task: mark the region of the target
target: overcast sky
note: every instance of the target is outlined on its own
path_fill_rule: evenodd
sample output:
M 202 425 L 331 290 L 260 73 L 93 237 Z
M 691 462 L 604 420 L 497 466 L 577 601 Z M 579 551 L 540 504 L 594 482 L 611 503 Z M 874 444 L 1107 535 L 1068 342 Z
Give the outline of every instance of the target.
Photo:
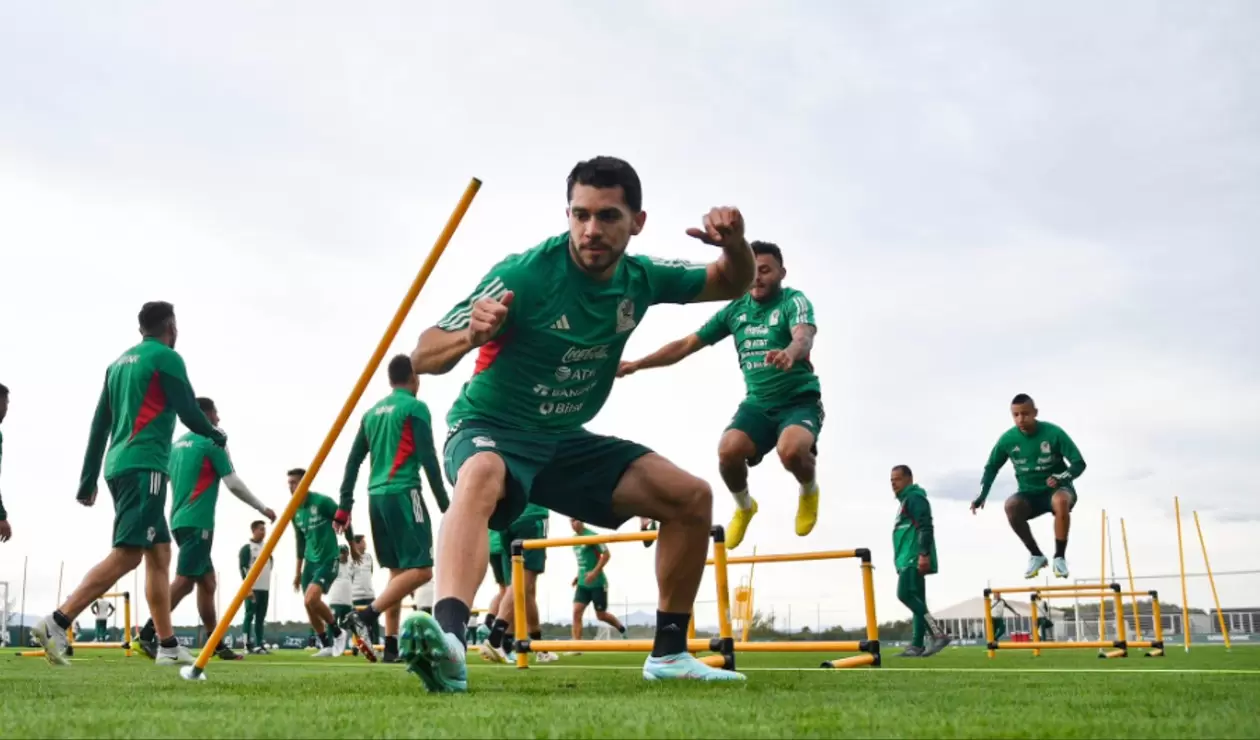
M 646 2 L 590 5 L 542 0 L 524 5 L 482 3 L 269 4 L 11 3 L 0 10 L 0 379 L 12 389 L 0 483 L 16 537 L 0 548 L 0 580 L 21 583 L 23 556 L 30 556 L 26 612 L 50 612 L 63 558 L 67 592 L 108 549 L 112 510 L 105 494 L 91 510 L 73 503 L 83 448 L 104 368 L 137 338 L 134 315 L 145 300 L 174 301 L 194 390 L 217 400 L 239 473 L 263 500 L 281 510 L 286 468 L 307 465 L 470 176 L 486 184 L 391 349 L 403 353 L 500 258 L 565 230 L 563 180 L 575 161 L 602 153 L 628 158 L 643 177 L 647 227 L 631 251 L 707 261 L 714 251 L 683 235 L 711 205 L 739 205 L 753 237 L 781 244 L 791 284 L 813 300 L 820 329 L 815 354 L 828 416 L 820 444 L 821 520 L 808 541 L 793 535 L 796 485 L 772 459 L 751 475 L 761 509 L 741 552 L 870 547 L 876 552 L 880 618 L 903 617 L 891 564 L 889 466 L 909 463 L 934 503 L 942 572 L 930 581 L 929 600 L 937 609 L 1020 579 L 1027 555 L 1005 523 L 1000 501 L 1014 486 L 1009 467 L 980 517 L 968 513 L 989 448 L 1009 425 L 1008 399 L 1024 391 L 1074 437 L 1087 460 L 1069 553 L 1074 576 L 1097 576 L 1101 509 L 1126 520 L 1135 571 L 1175 572 L 1173 495 L 1183 497 L 1189 570 L 1203 569 L 1189 509 L 1200 511 L 1216 569 L 1260 568 L 1254 545 L 1260 380 L 1255 283 L 1260 279 L 1260 10 L 1253 3 L 877 3 Z M 734 350 L 727 342 L 680 365 L 621 381 L 592 429 L 640 440 L 714 484 L 718 522 L 733 511 L 716 469 L 716 441 L 744 392 Z M 802 622 L 857 622 L 861 611 L 854 564 L 758 568 L 757 605 Z M 653 608 L 652 550 L 618 546 L 609 567 L 613 603 Z M 654 308 L 629 342 L 634 357 L 698 328 L 719 305 Z M 223 491 L 214 553 L 227 600 L 236 584 L 235 555 L 255 514 Z M 541 586 L 545 616 L 569 614 L 574 557 L 557 550 Z M 445 414 L 473 365 L 469 359 L 448 375 L 420 382 L 441 439 Z M 279 616 L 297 618 L 291 531 L 278 548 Z M 353 427 L 341 436 L 313 489 L 335 495 Z M 1260 602 L 1260 576 L 1221 580 L 1227 603 Z M 351 420 L 388 390 L 380 372 Z M 1048 517 L 1033 527 L 1044 548 L 1053 547 Z M 196 618 L 191 599 L 176 612 L 183 624 Z

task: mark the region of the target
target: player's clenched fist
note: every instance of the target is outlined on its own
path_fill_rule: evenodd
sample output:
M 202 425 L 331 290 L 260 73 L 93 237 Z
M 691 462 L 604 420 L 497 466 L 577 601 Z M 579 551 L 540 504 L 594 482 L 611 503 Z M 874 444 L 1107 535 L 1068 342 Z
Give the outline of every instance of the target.
M 686 233 L 690 236 L 711 245 L 725 247 L 741 244 L 744 240 L 744 220 L 738 208 L 732 207 L 717 207 L 710 210 L 703 218 L 703 228 L 689 228 Z
M 468 330 L 470 338 L 470 342 L 473 347 L 479 347 L 492 339 L 505 322 L 514 296 L 513 291 L 507 291 L 499 299 L 485 298 L 477 301 L 473 306 Z

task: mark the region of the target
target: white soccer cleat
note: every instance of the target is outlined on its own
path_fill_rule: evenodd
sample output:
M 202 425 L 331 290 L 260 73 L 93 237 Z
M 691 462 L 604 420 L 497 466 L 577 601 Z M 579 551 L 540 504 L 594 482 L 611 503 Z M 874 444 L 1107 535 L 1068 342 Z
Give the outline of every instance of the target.
M 536 654 L 536 660 L 540 663 L 545 663 L 554 662 L 559 660 L 559 656 L 551 652 L 540 652 Z
M 335 656 L 343 656 L 348 648 L 351 635 L 350 630 L 343 630 L 334 641 L 334 645 L 333 647 Z
M 178 645 L 173 648 L 167 648 L 159 646 L 155 660 L 155 664 L 159 666 L 166 666 L 175 665 L 190 666 L 194 664 L 195 660 L 189 651 L 183 645 Z
M 313 658 L 330 658 L 335 657 L 339 654 L 335 650 L 335 645 L 322 648 L 310 656 Z
M 506 652 L 501 648 L 497 648 L 490 644 L 488 639 L 480 643 L 479 650 L 480 654 L 483 660 L 494 663 L 505 664 L 509 662 Z
M 50 664 L 60 666 L 69 666 L 71 662 L 65 657 L 69 646 L 69 642 L 65 630 L 57 625 L 52 616 L 40 620 L 32 629 L 31 633 L 44 650 L 46 659 Z
M 1052 563 L 1052 569 L 1055 576 L 1061 578 L 1065 578 L 1069 577 L 1069 572 L 1067 563 L 1065 558 L 1061 557 L 1055 557 Z
M 1039 574 L 1041 570 L 1049 564 L 1048 559 L 1041 555 L 1030 557 L 1027 568 L 1024 575 L 1025 579 L 1030 579 L 1034 578 Z

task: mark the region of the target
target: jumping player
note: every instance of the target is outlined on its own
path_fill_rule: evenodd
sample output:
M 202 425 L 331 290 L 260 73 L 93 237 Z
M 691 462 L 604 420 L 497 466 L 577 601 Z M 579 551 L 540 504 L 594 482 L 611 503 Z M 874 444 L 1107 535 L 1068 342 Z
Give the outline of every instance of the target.
M 617 373 L 621 378 L 643 369 L 673 365 L 692 354 L 729 336 L 733 337 L 747 392 L 719 443 L 719 466 L 722 477 L 735 500 L 736 509 L 726 533 L 726 547 L 732 550 L 739 546 L 759 505 L 748 493 L 748 470 L 770 452 L 775 450 L 784 468 L 798 480 L 799 492 L 795 529 L 798 536 L 808 536 L 817 522 L 819 491 L 815 476 L 818 438 L 824 417 L 819 380 L 809 359 L 817 329 L 812 304 L 801 291 L 782 285 L 786 274 L 780 247 L 768 242 L 753 241 L 751 247 L 756 257 L 756 279 L 747 293 L 721 309 L 696 332 L 668 344 L 640 360 L 622 363 Z
M 1087 465 L 1074 442 L 1063 429 L 1051 423 L 1037 420 L 1038 411 L 1032 398 L 1022 393 L 1015 396 L 1010 405 L 1015 426 L 1003 433 L 992 450 L 983 472 L 981 493 L 971 506 L 972 514 L 983 507 L 999 471 L 1008 459 L 1012 462 L 1018 486 L 1017 492 L 1005 500 L 1005 509 L 1009 524 L 1031 554 L 1024 578 L 1033 579 L 1048 563 L 1033 536 L 1028 522 L 1046 513 L 1054 513 L 1055 549 L 1053 572 L 1059 578 L 1070 577 L 1065 555 L 1070 527 L 1070 513 L 1078 500 L 1074 482 L 1083 474 Z
M 269 593 L 271 581 L 271 573 L 274 562 L 274 554 L 264 566 L 244 605 L 243 633 L 249 654 L 269 654 L 265 640 L 265 624 L 269 603 Z M 258 520 L 251 523 L 251 538 L 238 552 L 238 564 L 243 581 L 261 553 L 266 533 L 266 522 Z
M 594 606 L 597 619 L 613 627 L 624 637 L 627 630 L 618 619 L 608 611 L 608 584 L 604 570 L 611 557 L 609 549 L 603 543 L 592 545 L 579 545 L 574 547 L 574 552 L 578 562 L 578 572 L 573 582 L 575 588 L 573 608 L 572 639 L 576 641 L 582 639 L 582 625 L 585 612 L 588 605 Z M 576 536 L 588 536 L 597 534 L 577 519 L 571 519 L 571 526 Z
M 710 667 L 687 653 L 686 634 L 707 556 L 713 497 L 708 484 L 637 443 L 584 430 L 607 400 L 626 341 L 652 304 L 731 300 L 745 293 L 754 275 L 754 258 L 744 236 L 743 218 L 736 208 L 713 208 L 688 235 L 722 250 L 721 257 L 706 267 L 624 253 L 630 241 L 645 225 L 640 179 L 629 164 L 613 157 L 599 157 L 575 165 L 567 180 L 569 230 L 522 253 L 510 255 L 494 266 L 467 298 L 421 335 L 411 361 L 419 374 L 446 374 L 472 349 L 480 350 L 476 368 L 448 415 L 445 470 L 457 489 L 439 535 L 438 560 L 442 565 L 434 617 L 412 615 L 404 632 L 404 658 L 432 692 L 466 691 L 464 628 L 488 558 L 483 532 L 487 526 L 504 530 L 531 502 L 610 530 L 637 515 L 660 521 L 657 574 L 660 590 L 655 648 L 642 669 L 645 679 L 743 680 L 743 675 Z
M 176 575 L 170 586 L 170 607 L 173 611 L 195 588 L 198 611 L 207 634 L 213 634 L 217 624 L 216 603 L 217 574 L 211 558 L 218 495 L 221 482 L 240 500 L 274 523 L 276 516 L 274 511 L 259 501 L 236 473 L 227 449 L 215 445 L 206 437 L 189 431 L 175 443 L 170 459 L 172 500 L 170 524 L 178 549 Z M 148 657 L 155 657 L 157 647 L 153 619 L 142 627 L 137 644 Z M 217 428 L 221 423 L 213 399 L 202 397 L 197 399 L 198 407 Z M 221 660 L 236 660 L 242 657 L 224 644 L 212 648 Z
M 341 655 L 336 649 L 341 637 L 342 630 L 335 622 L 333 613 L 323 598 L 329 590 L 339 571 L 339 549 L 334 528 L 334 518 L 337 512 L 337 504 L 329 496 L 309 491 L 306 498 L 293 517 L 297 559 L 297 568 L 293 584 L 294 590 L 302 593 L 311 628 L 315 633 L 321 649 L 313 657 L 323 658 Z M 290 494 L 294 493 L 306 473 L 305 469 L 295 468 L 287 472 Z M 353 541 L 353 530 L 347 525 L 344 534 L 348 543 Z
M 0 543 L 9 541 L 11 537 L 11 527 L 7 519 L 7 513 L 3 505 L 2 497 L 0 497 Z M 9 390 L 6 385 L 0 384 L 0 422 L 1 424 L 7 414 L 9 399 Z M 3 445 L 3 433 L 0 431 L 0 459 L 2 459 Z
M 160 665 L 193 664 L 192 655 L 177 642 L 171 623 L 169 582 L 170 532 L 165 514 L 169 464 L 176 418 L 217 447 L 226 446 L 226 435 L 214 426 L 198 406 L 181 357 L 174 349 L 178 333 L 173 305 L 166 302 L 149 302 L 140 309 L 138 320 L 142 342 L 128 349 L 107 369 L 91 428 L 76 499 L 89 508 L 96 502 L 98 481 L 104 457 L 104 477 L 114 503 L 113 548 L 110 554 L 89 572 L 63 605 L 32 628 L 32 634 L 44 649 L 47 661 L 55 665 L 69 665 L 64 656 L 68 645 L 65 630 L 97 598 L 143 561 L 146 566 L 146 596 L 158 641 L 155 661 Z
M 914 482 L 912 470 L 907 465 L 897 465 L 891 472 L 891 485 L 899 506 L 893 534 L 895 568 L 898 574 L 898 598 L 913 613 L 912 645 L 899 655 L 906 657 L 931 657 L 945 648 L 953 640 L 928 611 L 926 600 L 926 576 L 937 573 L 937 559 L 931 510 L 925 491 Z M 925 647 L 925 637 L 931 635 L 931 644 Z
M 432 579 L 433 556 L 431 523 L 422 495 L 420 472 L 422 467 L 439 510 L 446 513 L 449 501 L 434 447 L 431 417 L 428 406 L 417 398 L 418 381 L 407 355 L 398 355 L 391 359 L 387 370 L 392 392 L 364 413 L 345 468 L 336 520 L 339 531 L 349 523 L 354 501 L 354 489 L 362 462 L 370 455 L 371 471 L 368 486 L 369 514 L 377 563 L 390 570 L 390 579 L 383 591 L 362 613 L 352 613 L 346 621 L 366 644 L 370 643 L 369 625 L 377 624 L 382 613 L 385 617 L 384 661 L 397 662 L 401 600 Z M 375 654 L 367 654 L 369 660 L 375 661 Z

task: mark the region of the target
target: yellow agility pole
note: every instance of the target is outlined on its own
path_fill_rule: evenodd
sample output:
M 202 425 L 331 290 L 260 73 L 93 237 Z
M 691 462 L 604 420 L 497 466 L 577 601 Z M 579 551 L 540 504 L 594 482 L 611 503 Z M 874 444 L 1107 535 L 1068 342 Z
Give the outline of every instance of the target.
M 1133 620 L 1134 638 L 1139 641 L 1142 639 L 1141 634 L 1140 617 L 1134 580 L 1132 572 L 1127 539 L 1127 532 L 1124 520 L 1122 516 L 1120 523 L 1126 571 L 1129 586 L 1129 590 L 1132 594 L 1131 601 Z
M 204 680 L 204 672 L 213 652 L 206 648 L 218 644 L 230 628 L 234 618 L 271 556 L 279 540 L 298 509 L 305 501 L 309 488 L 379 366 L 433 270 L 481 186 L 481 180 L 472 178 L 400 304 L 368 362 L 285 509 L 276 522 L 256 561 L 250 569 L 228 608 L 198 656 L 196 663 L 181 669 L 180 676 L 189 680 Z
M 694 653 L 705 651 L 716 653 L 699 659 L 712 667 L 734 669 L 733 641 L 729 601 L 723 597 L 727 586 L 725 535 L 722 527 L 714 526 L 710 533 L 713 543 L 713 558 L 707 562 L 717 565 L 715 574 L 718 586 L 719 637 L 714 639 L 690 639 L 694 632 L 690 625 L 688 630 L 687 651 Z M 654 541 L 658 538 L 658 531 L 635 532 L 526 540 L 515 540 L 510 546 L 512 569 L 512 596 L 514 600 L 514 615 L 526 615 L 524 579 L 524 554 L 526 550 L 614 543 Z M 529 638 L 525 619 L 514 616 L 513 623 L 514 646 L 517 669 L 529 669 L 528 652 L 560 652 L 580 647 L 583 652 L 650 652 L 654 645 L 654 640 L 533 640 Z
M 1208 557 L 1205 541 L 1201 528 L 1197 511 L 1192 512 L 1201 547 L 1207 574 L 1213 597 L 1219 624 L 1227 651 L 1231 649 L 1230 636 L 1224 620 Z
M 1189 653 L 1191 640 L 1190 633 L 1190 624 L 1188 608 L 1188 601 L 1185 577 L 1184 555 L 1180 512 L 1179 503 L 1179 498 L 1174 496 L 1174 504 L 1176 523 L 1182 605 L 1182 628 L 1185 652 Z
M 1105 509 L 1102 510 L 1101 525 L 1100 547 L 1101 551 L 1100 574 L 1099 582 L 1107 582 L 1106 565 L 1107 516 Z M 1106 619 L 1106 600 L 1100 601 L 1099 616 L 1099 633 L 1098 637 L 1099 641 L 1106 641 L 1105 629 Z

